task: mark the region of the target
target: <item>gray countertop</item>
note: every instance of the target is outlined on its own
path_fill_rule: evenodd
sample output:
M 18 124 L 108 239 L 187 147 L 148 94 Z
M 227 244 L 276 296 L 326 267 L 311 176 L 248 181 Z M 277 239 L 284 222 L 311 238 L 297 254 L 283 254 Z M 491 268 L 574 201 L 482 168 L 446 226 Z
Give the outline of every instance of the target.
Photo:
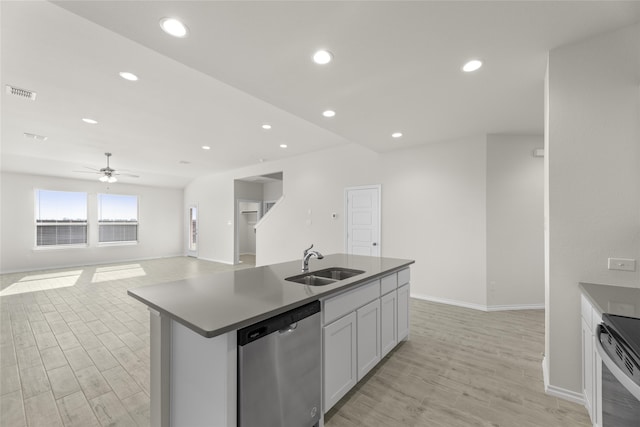
M 583 293 L 600 314 L 608 313 L 617 315 L 640 318 L 640 288 L 584 283 L 580 283 L 579 285 Z
M 300 274 L 301 260 L 260 267 L 219 273 L 200 277 L 136 288 L 127 290 L 129 295 L 162 314 L 182 324 L 203 336 L 209 338 L 258 322 L 313 301 L 342 291 L 408 266 L 415 262 L 411 260 L 340 254 L 326 255 L 323 260 L 311 259 L 310 270 L 314 271 L 330 267 L 340 267 L 363 270 L 365 273 L 324 286 L 309 286 L 283 280 L 288 277 Z

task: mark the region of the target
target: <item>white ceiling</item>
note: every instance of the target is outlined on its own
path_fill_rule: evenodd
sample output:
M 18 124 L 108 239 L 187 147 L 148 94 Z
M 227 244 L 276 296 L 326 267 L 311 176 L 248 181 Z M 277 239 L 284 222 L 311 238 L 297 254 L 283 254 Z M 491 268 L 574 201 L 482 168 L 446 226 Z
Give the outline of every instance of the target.
M 111 167 L 131 170 L 140 178 L 121 177 L 122 182 L 181 187 L 199 175 L 320 150 L 353 142 L 380 152 L 484 133 L 543 134 L 543 84 L 548 50 L 640 21 L 640 1 L 541 2 L 296 1 L 117 1 L 20 2 L 1 1 L 2 170 L 91 179 L 95 176 L 73 172 L 87 167 L 104 167 L 104 151 L 112 152 Z M 180 40 L 162 33 L 157 22 L 163 17 L 179 17 L 190 29 L 189 37 Z M 37 91 L 37 101 L 22 100 L 3 92 L 6 84 Z M 326 48 L 334 53 L 334 62 L 322 67 L 309 60 L 317 48 Z M 470 57 L 484 60 L 484 68 L 468 75 L 459 69 Z M 120 71 L 133 71 L 141 80 L 129 83 L 118 76 Z M 49 136 L 45 143 L 26 139 L 24 132 Z M 322 118 L 321 111 L 330 108 L 338 113 L 333 119 Z M 98 125 L 83 124 L 82 117 L 96 118 Z M 405 135 L 397 141 L 389 136 L 396 130 Z M 269 132 L 260 128 L 264 122 L 274 126 Z

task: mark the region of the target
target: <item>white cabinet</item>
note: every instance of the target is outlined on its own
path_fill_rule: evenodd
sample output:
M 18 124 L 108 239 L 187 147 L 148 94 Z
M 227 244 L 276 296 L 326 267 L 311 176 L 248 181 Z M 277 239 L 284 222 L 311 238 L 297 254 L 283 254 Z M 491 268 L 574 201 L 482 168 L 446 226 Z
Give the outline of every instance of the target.
M 324 369 L 323 373 L 324 379 L 323 387 L 324 391 L 324 402 L 325 412 L 343 397 L 357 382 L 357 366 L 356 327 L 357 323 L 356 312 L 347 315 L 323 328 L 324 358 Z
M 593 358 L 594 354 L 593 349 L 593 335 L 589 325 L 587 323 L 583 317 L 582 322 L 582 374 L 583 386 L 584 404 L 592 420 L 594 419 L 594 404 L 593 406 L 594 398 L 594 362 Z
M 357 327 L 356 331 L 357 339 L 357 358 L 358 382 L 381 360 L 381 350 L 380 341 L 381 337 L 380 328 L 380 299 L 376 300 L 357 310 Z
M 366 283 L 323 301 L 323 338 L 324 342 L 323 389 L 324 402 L 323 407 L 325 413 L 334 405 L 390 351 L 409 334 L 409 268 L 385 276 L 378 280 Z
M 397 295 L 398 317 L 398 334 L 398 342 L 407 338 L 409 334 L 409 306 L 410 286 L 408 283 L 398 288 Z
M 393 289 L 393 291 L 385 295 L 380 298 L 381 314 L 381 357 L 383 357 L 390 352 L 389 351 L 395 347 L 398 342 L 397 335 L 398 330 L 397 329 L 397 291 Z
M 582 340 L 582 374 L 584 402 L 590 416 L 593 426 L 598 427 L 602 427 L 602 417 L 601 378 L 602 361 L 597 351 L 595 342 L 596 338 L 597 325 L 602 321 L 600 314 L 593 307 L 583 294 L 581 297 L 581 307 L 582 317 L 581 322 Z

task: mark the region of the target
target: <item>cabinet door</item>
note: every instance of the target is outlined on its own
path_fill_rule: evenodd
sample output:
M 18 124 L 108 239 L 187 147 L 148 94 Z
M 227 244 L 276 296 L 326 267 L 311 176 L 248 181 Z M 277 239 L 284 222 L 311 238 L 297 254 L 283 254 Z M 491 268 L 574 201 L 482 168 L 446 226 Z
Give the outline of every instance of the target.
M 362 379 L 381 359 L 380 332 L 380 300 L 376 300 L 357 310 L 357 359 L 358 381 Z
M 381 297 L 381 357 L 383 357 L 390 352 L 389 351 L 395 347 L 398 341 L 397 336 L 398 329 L 397 328 L 397 292 L 395 290 Z
M 585 401 L 585 405 L 592 420 L 594 419 L 593 407 L 594 363 L 593 357 L 594 353 L 593 348 L 593 338 L 591 330 L 583 318 L 582 321 L 582 369 L 583 389 L 583 393 Z
M 407 284 L 398 288 L 397 302 L 398 310 L 398 332 L 397 334 L 398 338 L 398 342 L 408 337 L 409 333 L 409 304 L 410 286 L 411 285 Z
M 323 328 L 324 352 L 324 411 L 325 413 L 347 393 L 357 383 L 356 350 L 356 313 L 353 312 L 328 325 Z

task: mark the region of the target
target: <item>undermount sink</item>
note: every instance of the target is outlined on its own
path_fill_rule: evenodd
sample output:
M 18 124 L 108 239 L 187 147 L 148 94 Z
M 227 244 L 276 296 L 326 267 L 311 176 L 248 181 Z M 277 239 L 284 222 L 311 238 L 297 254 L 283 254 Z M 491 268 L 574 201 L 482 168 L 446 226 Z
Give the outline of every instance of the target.
M 307 285 L 312 286 L 324 286 L 338 281 L 347 279 L 365 272 L 361 270 L 350 269 L 338 267 L 333 267 L 317 271 L 305 273 L 287 278 L 285 280 Z

